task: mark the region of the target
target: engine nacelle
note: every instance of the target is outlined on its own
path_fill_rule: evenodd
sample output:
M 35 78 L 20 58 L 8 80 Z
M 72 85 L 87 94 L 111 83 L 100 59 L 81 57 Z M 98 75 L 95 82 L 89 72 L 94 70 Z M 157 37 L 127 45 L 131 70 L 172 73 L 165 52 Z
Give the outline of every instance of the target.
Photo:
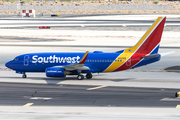
M 46 69 L 46 76 L 49 77 L 65 77 L 66 76 L 65 72 L 63 68 L 55 67 L 50 67 Z

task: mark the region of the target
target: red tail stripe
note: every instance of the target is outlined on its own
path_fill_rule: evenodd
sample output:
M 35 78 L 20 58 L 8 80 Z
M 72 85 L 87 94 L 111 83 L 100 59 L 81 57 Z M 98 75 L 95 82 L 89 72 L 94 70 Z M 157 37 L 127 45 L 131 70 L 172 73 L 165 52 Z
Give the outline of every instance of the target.
M 164 25 L 166 18 L 164 18 L 161 22 L 154 30 L 146 40 L 138 49 L 129 59 L 133 60 L 131 61 L 131 65 L 129 66 L 127 66 L 127 62 L 129 61 L 127 61 L 121 66 L 115 70 L 113 71 L 116 71 L 125 70 L 130 68 L 138 63 L 142 58 L 142 56 L 149 54 L 160 42 L 164 26 Z
M 146 40 L 140 47 L 136 52 L 137 53 L 145 54 L 149 54 L 160 42 L 164 26 L 165 21 L 165 17 L 163 20 L 155 29 Z

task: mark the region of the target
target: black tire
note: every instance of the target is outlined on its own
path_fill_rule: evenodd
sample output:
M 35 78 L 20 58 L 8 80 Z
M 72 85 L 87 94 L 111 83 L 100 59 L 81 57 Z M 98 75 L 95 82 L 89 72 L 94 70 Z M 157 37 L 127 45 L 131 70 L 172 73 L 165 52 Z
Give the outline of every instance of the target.
M 179 94 L 179 92 L 176 92 L 175 95 L 175 97 L 179 97 L 180 92 Z
M 91 79 L 93 77 L 91 73 L 87 73 L 86 76 L 87 79 Z
M 77 78 L 79 80 L 83 80 L 84 78 L 84 76 L 82 75 L 78 75 Z
M 26 78 L 27 77 L 25 73 L 22 77 L 22 78 Z

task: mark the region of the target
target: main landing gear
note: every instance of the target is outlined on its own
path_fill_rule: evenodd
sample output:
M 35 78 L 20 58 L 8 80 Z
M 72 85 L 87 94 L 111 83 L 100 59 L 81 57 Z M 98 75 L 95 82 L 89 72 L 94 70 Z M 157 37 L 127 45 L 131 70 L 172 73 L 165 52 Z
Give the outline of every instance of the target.
M 84 76 L 80 74 L 80 75 L 77 76 L 78 81 L 79 80 L 83 80 L 84 78 Z
M 26 78 L 28 76 L 24 73 L 22 76 L 22 78 Z
M 85 77 L 81 74 L 80 73 L 77 77 L 78 80 L 83 80 L 84 78 Z M 87 73 L 86 76 L 87 79 L 91 79 L 92 77 L 92 73 Z
M 87 79 L 91 79 L 92 78 L 92 74 L 91 73 L 87 73 L 86 76 Z

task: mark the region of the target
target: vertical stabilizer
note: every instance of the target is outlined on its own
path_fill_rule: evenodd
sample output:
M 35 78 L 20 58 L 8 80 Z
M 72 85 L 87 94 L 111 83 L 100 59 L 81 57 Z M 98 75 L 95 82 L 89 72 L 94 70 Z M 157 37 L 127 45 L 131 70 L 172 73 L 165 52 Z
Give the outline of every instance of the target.
M 123 52 L 116 58 L 114 62 L 109 65 L 108 68 L 103 72 L 107 72 L 116 71 L 125 70 L 130 68 L 134 66 L 140 62 L 143 58 L 143 56 L 154 54 L 157 54 L 158 52 L 159 47 L 165 22 L 166 18 L 167 17 L 158 17 L 157 19 L 143 36 L 138 42 L 136 45 L 130 48 L 123 50 Z M 121 60 L 121 62 L 115 62 L 118 61 Z M 125 58 L 126 59 L 121 59 L 121 58 Z
M 158 17 L 156 21 L 153 24 L 143 36 L 138 42 L 135 46 L 128 49 L 126 49 L 126 52 L 130 51 L 143 54 L 149 54 L 153 52 L 153 54 L 158 53 L 159 44 L 161 40 L 162 33 L 163 31 L 166 18 L 167 17 Z

